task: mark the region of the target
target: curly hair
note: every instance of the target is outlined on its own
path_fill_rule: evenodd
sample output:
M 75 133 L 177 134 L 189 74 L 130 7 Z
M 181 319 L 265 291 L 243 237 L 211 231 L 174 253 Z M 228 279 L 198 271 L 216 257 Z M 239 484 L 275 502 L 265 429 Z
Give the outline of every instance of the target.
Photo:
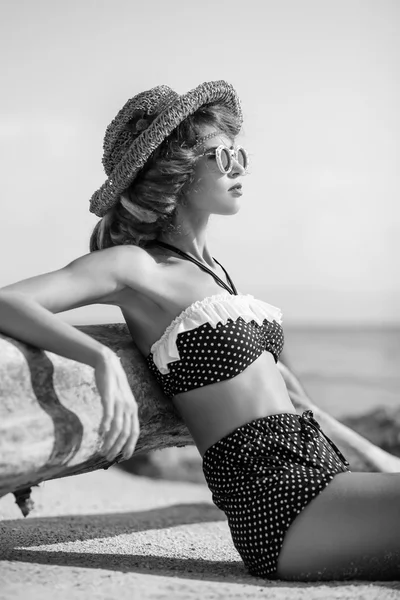
M 233 140 L 236 136 L 240 127 L 234 114 L 221 104 L 212 103 L 202 107 L 182 121 L 152 154 L 131 185 L 121 194 L 118 202 L 101 218 L 92 231 L 89 246 L 91 252 L 113 246 L 129 244 L 142 247 L 158 237 L 160 233 L 177 234 L 181 233 L 180 226 L 174 223 L 178 205 L 185 205 L 184 195 L 186 190 L 194 181 L 195 168 L 199 157 L 198 152 L 192 149 L 204 125 L 210 125 Z M 130 121 L 126 127 L 133 128 L 137 125 Z

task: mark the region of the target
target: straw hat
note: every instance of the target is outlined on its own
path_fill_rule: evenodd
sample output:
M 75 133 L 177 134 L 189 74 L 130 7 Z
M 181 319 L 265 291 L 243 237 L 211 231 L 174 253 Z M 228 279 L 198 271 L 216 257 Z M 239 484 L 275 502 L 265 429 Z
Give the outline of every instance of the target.
M 143 167 L 150 155 L 186 117 L 192 114 L 203 105 L 219 102 L 227 106 L 238 118 L 238 134 L 243 119 L 240 101 L 232 85 L 223 80 L 205 82 L 185 94 L 180 95 L 166 85 L 161 85 L 140 93 L 128 100 L 107 128 L 104 137 L 102 162 L 108 179 L 90 198 L 90 211 L 101 218 L 119 199 L 120 195 L 134 180 L 139 170 Z M 137 118 L 134 125 L 127 123 Z

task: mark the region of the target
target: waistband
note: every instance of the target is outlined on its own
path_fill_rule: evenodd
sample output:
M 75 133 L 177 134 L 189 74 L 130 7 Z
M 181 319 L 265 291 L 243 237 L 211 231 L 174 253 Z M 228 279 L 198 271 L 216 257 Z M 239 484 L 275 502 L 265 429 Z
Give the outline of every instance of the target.
M 245 433 L 253 429 L 257 434 L 265 433 L 269 426 L 275 423 L 283 425 L 288 431 L 301 432 L 302 434 L 311 438 L 322 435 L 327 441 L 346 467 L 350 466 L 348 461 L 336 445 L 323 431 L 319 423 L 315 418 L 312 410 L 306 410 L 300 415 L 297 413 L 278 413 L 255 419 L 238 427 L 234 430 L 219 440 L 205 451 L 203 458 L 203 464 L 207 459 L 208 453 L 214 449 L 216 449 L 232 436 L 236 436 L 241 433 Z

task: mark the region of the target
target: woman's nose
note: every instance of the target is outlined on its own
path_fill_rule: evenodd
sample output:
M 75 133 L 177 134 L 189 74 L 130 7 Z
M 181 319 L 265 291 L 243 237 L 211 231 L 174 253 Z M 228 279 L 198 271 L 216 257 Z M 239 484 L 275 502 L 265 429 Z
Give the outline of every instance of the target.
M 232 158 L 232 169 L 230 174 L 232 175 L 234 173 L 238 172 L 239 174 L 244 175 L 246 172 L 246 170 L 244 166 L 240 164 L 240 162 L 234 158 Z

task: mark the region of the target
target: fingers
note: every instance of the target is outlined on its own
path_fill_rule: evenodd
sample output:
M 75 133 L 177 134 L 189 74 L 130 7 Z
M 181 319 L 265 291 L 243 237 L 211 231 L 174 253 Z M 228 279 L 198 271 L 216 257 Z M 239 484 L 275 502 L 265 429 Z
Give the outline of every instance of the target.
M 122 423 L 121 427 L 114 438 L 114 443 L 108 445 L 108 449 L 106 458 L 111 463 L 121 451 L 129 435 L 130 430 L 129 425 L 129 417 L 125 412 L 122 417 Z
M 113 420 L 115 403 L 112 399 L 108 397 L 107 402 L 103 404 L 104 409 L 103 416 L 100 426 L 100 435 L 106 434 L 108 438 L 108 434 Z
M 130 458 L 133 453 L 139 434 L 139 423 L 136 404 L 129 406 L 116 403 L 115 413 L 112 419 L 112 424 L 110 430 L 106 436 L 102 450 L 102 454 L 106 455 L 107 461 L 112 462 L 122 450 L 124 460 Z
M 124 460 L 129 459 L 132 455 L 134 451 L 139 435 L 139 422 L 137 412 L 137 410 L 135 410 L 130 419 L 130 434 L 123 450 L 123 456 Z
M 97 386 L 102 395 L 103 413 L 102 420 L 100 426 L 100 434 L 102 435 L 109 432 L 113 420 L 115 407 L 115 401 L 114 396 L 111 392 L 111 388 L 110 381 L 102 377 L 100 382 L 96 380 Z
M 104 435 L 103 447 L 100 452 L 106 456 L 108 461 L 112 462 L 122 450 L 124 459 L 130 458 L 134 450 L 139 434 L 138 407 L 130 388 L 126 374 L 119 362 L 115 364 L 110 360 L 105 369 L 103 364 L 96 368 L 96 384 L 101 395 L 103 407 L 103 416 L 100 427 L 100 435 Z

